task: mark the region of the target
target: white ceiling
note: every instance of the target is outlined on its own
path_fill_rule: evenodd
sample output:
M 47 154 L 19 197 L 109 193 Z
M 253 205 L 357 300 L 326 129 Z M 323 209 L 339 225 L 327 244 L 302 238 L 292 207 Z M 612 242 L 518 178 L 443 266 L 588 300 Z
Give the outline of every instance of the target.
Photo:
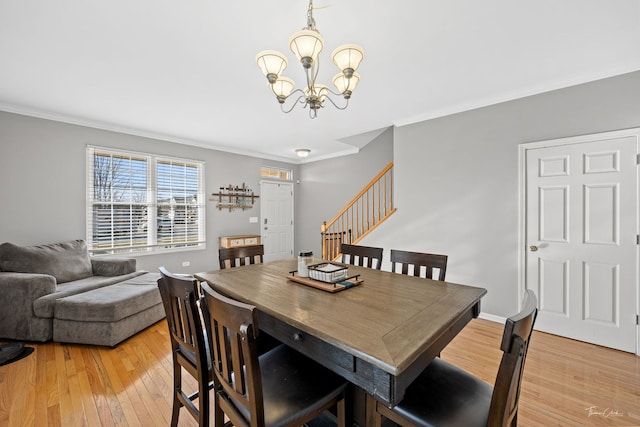
M 362 79 L 346 111 L 327 106 L 311 121 L 306 110 L 298 108 L 289 114 L 282 113 L 254 61 L 258 50 L 276 49 L 289 56 L 289 67 L 284 74 L 302 83 L 302 72 L 288 48 L 288 36 L 306 25 L 307 0 L 185 0 L 0 0 L 0 110 L 15 112 L 189 144 L 297 163 L 293 149 L 311 148 L 311 160 L 355 152 L 382 128 L 423 120 L 640 69 L 640 0 L 479 0 L 315 1 L 314 17 L 325 42 L 319 80 L 328 84 L 336 71 L 329 54 L 338 45 L 355 42 L 365 48 L 365 58 L 359 70 Z

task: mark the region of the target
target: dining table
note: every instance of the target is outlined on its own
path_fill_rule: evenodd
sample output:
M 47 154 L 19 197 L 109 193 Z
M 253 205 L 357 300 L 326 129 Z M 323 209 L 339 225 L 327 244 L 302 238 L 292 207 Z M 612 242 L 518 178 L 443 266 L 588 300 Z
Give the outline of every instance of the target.
M 366 395 L 359 407 L 352 410 L 357 425 L 368 425 L 367 399 L 374 398 L 392 407 L 401 400 L 407 387 L 467 324 L 480 313 L 480 301 L 487 291 L 483 288 L 428 279 L 351 265 L 348 265 L 348 277 L 355 276 L 359 284 L 344 288 L 337 292 L 323 290 L 290 279 L 297 268 L 296 259 L 287 259 L 229 269 L 198 273 L 195 277 L 228 297 L 253 305 L 258 309 L 258 328 L 342 376 Z

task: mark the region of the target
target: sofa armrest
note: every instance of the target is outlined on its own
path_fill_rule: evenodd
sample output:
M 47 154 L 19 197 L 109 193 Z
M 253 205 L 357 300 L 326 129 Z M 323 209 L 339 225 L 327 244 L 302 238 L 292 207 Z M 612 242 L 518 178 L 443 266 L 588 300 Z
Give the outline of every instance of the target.
M 56 291 L 56 280 L 52 275 L 8 272 L 0 272 L 0 304 L 3 308 L 0 312 L 0 338 L 44 341 L 51 338 L 50 319 L 40 319 L 34 313 L 33 305 L 35 300 Z
M 92 269 L 94 276 L 118 276 L 135 272 L 136 270 L 136 259 L 115 257 L 111 258 L 104 258 L 91 258 Z
M 3 304 L 3 307 L 8 307 L 13 305 L 11 299 L 18 295 L 22 295 L 33 301 L 38 298 L 56 291 L 56 282 L 55 277 L 45 274 L 20 273 L 12 272 L 0 272 L 0 298 L 7 304 Z

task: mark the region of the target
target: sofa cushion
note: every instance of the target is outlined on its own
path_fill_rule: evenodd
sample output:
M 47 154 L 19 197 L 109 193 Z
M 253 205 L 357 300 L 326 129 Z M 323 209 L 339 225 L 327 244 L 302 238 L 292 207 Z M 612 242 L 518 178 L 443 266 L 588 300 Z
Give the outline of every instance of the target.
M 92 276 L 92 267 L 85 240 L 70 241 L 44 245 L 30 246 L 20 246 L 10 243 L 3 243 L 0 247 L 0 270 L 11 272 L 47 274 L 54 276 L 59 284 Z
M 65 283 L 57 286 L 55 292 L 36 299 L 33 304 L 33 311 L 36 316 L 44 318 L 50 318 L 54 316 L 54 310 L 55 304 L 58 299 L 78 294 L 122 282 L 147 273 L 148 272 L 140 270 L 135 272 L 120 276 L 109 277 L 99 276 L 93 276 L 75 281 Z
M 73 320 L 85 322 L 115 322 L 138 313 L 162 303 L 157 284 L 159 273 L 147 273 L 129 280 L 56 300 L 55 307 L 55 319 Z

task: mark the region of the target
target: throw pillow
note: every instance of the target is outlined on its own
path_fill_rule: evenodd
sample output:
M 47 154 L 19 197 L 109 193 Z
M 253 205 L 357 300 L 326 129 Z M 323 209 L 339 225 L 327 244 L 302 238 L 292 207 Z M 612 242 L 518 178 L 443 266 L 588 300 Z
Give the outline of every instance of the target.
M 48 274 L 54 276 L 59 283 L 82 279 L 92 275 L 92 267 L 85 240 L 75 240 L 66 242 L 34 246 L 20 246 L 10 243 L 3 243 L 0 247 L 0 270 L 24 273 Z

